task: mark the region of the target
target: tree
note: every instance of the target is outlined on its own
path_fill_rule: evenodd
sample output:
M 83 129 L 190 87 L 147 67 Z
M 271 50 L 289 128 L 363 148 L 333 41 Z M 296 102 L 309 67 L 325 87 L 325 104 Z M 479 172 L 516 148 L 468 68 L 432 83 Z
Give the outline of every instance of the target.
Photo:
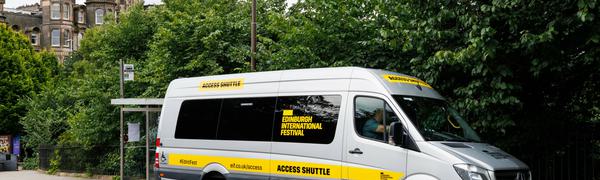
M 60 79 L 60 81 L 55 81 L 46 85 L 45 90 L 28 98 L 22 100 L 21 102 L 26 109 L 31 109 L 21 118 L 20 123 L 23 127 L 23 131 L 27 133 L 24 137 L 26 148 L 30 148 L 37 149 L 41 145 L 56 144 L 61 134 L 68 129 L 67 118 L 73 115 L 74 109 L 73 105 L 78 101 L 72 93 L 77 88 L 67 79 Z
M 407 1 L 387 2 L 382 11 L 390 20 L 382 30 L 401 43 L 389 42 L 389 46 L 397 53 L 403 54 L 405 60 L 410 60 L 411 74 L 423 78 L 430 83 L 451 101 L 489 142 L 497 145 L 521 158 L 533 166 L 539 166 L 539 159 L 548 159 L 548 154 L 553 154 L 560 158 L 580 154 L 593 157 L 599 151 L 591 149 L 582 150 L 574 147 L 590 147 L 597 146 L 600 138 L 595 133 L 599 123 L 599 105 L 592 99 L 600 99 L 600 95 L 596 93 L 600 86 L 600 22 L 597 17 L 600 13 L 596 1 L 573 0 L 561 1 L 524 1 L 520 0 L 504 1 Z M 579 163 L 576 161 L 564 161 L 566 167 Z M 577 174 L 578 179 L 585 179 L 584 171 Z M 532 149 L 543 150 L 542 153 L 531 153 Z
M 68 153 L 70 157 L 62 157 L 61 161 L 55 160 L 55 168 L 73 170 L 106 169 L 114 169 L 115 160 L 114 156 L 119 150 L 113 147 L 119 143 L 119 108 L 110 104 L 110 99 L 118 97 L 119 87 L 118 60 L 122 59 L 130 63 L 136 64 L 136 69 L 143 69 L 148 44 L 156 29 L 153 12 L 144 10 L 142 4 L 131 7 L 127 12 L 121 14 L 119 24 L 112 21 L 106 21 L 106 24 L 87 30 L 79 51 L 74 52 L 57 71 L 39 71 L 43 73 L 55 75 L 44 87 L 40 93 L 33 95 L 21 103 L 27 108 L 36 110 L 30 111 L 20 120 L 27 134 L 24 138 L 27 142 L 27 147 L 35 150 L 42 145 L 47 145 L 61 147 L 74 147 L 78 149 L 60 149 L 56 151 L 60 154 Z M 146 86 L 143 82 L 126 83 L 127 94 L 132 96 L 142 93 Z M 103 160 L 99 158 L 107 156 L 114 158 Z M 104 165 L 110 164 L 110 167 L 100 167 L 100 163 Z M 39 63 L 40 66 L 54 66 L 46 64 Z M 86 158 L 85 162 L 74 158 Z M 135 119 L 129 116 L 128 120 Z M 41 57 L 46 57 L 42 53 Z
M 290 8 L 288 13 L 268 12 L 268 19 L 263 19 L 266 27 L 260 40 L 264 48 L 259 49 L 259 53 L 268 55 L 261 59 L 265 63 L 260 67 L 268 70 L 281 69 L 316 67 L 345 66 L 354 65 L 364 67 L 389 68 L 399 68 L 393 63 L 401 61 L 400 54 L 392 53 L 386 41 L 389 36 L 380 30 L 385 24 L 386 20 L 380 12 L 380 6 L 385 6 L 381 2 L 373 1 L 353 1 L 335 0 L 329 1 L 310 0 L 299 2 Z M 402 69 L 409 66 L 405 64 Z
M 25 128 L 30 147 L 34 148 L 42 144 L 53 145 L 57 144 L 68 145 L 75 145 L 90 149 L 100 145 L 114 145 L 118 140 L 118 107 L 110 105 L 110 99 L 118 96 L 119 89 L 118 70 L 118 59 L 125 59 L 132 63 L 143 62 L 146 58 L 147 44 L 155 30 L 155 23 L 153 14 L 144 10 L 142 4 L 131 7 L 129 11 L 121 14 L 120 22 L 108 21 L 105 25 L 96 27 L 86 31 L 86 37 L 82 40 L 80 50 L 72 54 L 66 62 L 65 67 L 51 71 L 35 72 L 39 74 L 50 74 L 55 76 L 43 91 L 24 102 L 29 109 L 36 109 L 36 111 L 30 111 L 21 121 Z M 129 94 L 139 94 L 143 91 L 144 83 L 128 83 L 127 89 Z M 37 66 L 56 66 L 56 64 L 41 61 Z M 42 53 L 43 59 L 47 59 L 47 54 Z
M 34 50 L 29 41 L 24 35 L 14 31 L 5 24 L 0 24 L 0 134 L 6 134 L 19 133 L 21 129 L 19 123 L 19 119 L 27 110 L 18 104 L 19 99 L 32 95 L 33 91 L 40 85 L 33 82 L 38 83 L 45 81 L 47 75 L 43 74 L 32 77 L 32 73 L 36 71 L 46 71 L 46 69 L 37 65 L 41 62 L 40 58 Z
M 416 76 L 425 80 L 449 100 L 488 142 L 497 145 L 531 164 L 542 158 L 540 153 L 532 154 L 530 149 L 545 149 L 548 153 L 567 157 L 578 149 L 576 145 L 599 147 L 599 138 L 595 132 L 600 121 L 600 109 L 598 105 L 600 81 L 600 30 L 599 11 L 596 1 L 575 0 L 555 1 L 530 1 L 518 0 L 476 1 L 472 0 L 444 1 L 438 0 L 426 1 L 302 0 L 287 10 L 283 0 L 260 0 L 258 4 L 258 42 L 257 67 L 259 71 L 316 67 L 357 66 L 391 70 Z M 114 134 L 117 110 L 108 104 L 108 100 L 117 96 L 118 60 L 123 59 L 136 65 L 136 82 L 126 82 L 126 97 L 162 97 L 170 81 L 177 78 L 244 72 L 249 71 L 249 16 L 250 4 L 246 1 L 208 1 L 165 0 L 163 5 L 144 10 L 141 6 L 135 6 L 121 16 L 119 22 L 111 22 L 88 30 L 79 51 L 74 53 L 62 72 L 50 72 L 63 75 L 65 84 L 55 83 L 50 90 L 32 98 L 35 102 L 28 107 L 44 108 L 47 102 L 58 101 L 61 106 L 67 106 L 73 98 L 73 106 L 66 108 L 50 108 L 37 114 L 31 113 L 33 118 L 57 117 L 55 122 L 48 122 L 64 128 L 43 136 L 60 137 L 67 142 L 90 146 L 115 142 L 119 137 L 102 134 Z M 583 154 L 599 159 L 597 150 L 588 147 Z M 57 96 L 63 91 L 73 91 L 67 96 Z M 33 83 L 44 78 L 30 78 Z M 578 133 L 546 133 L 550 131 Z
M 157 97 L 163 95 L 169 82 L 175 78 L 238 72 L 249 70 L 246 59 L 249 54 L 249 17 L 248 3 L 241 1 L 196 1 L 170 0 L 165 2 L 165 6 L 158 12 L 162 22 L 150 44 L 148 67 L 141 72 L 144 77 L 148 77 L 147 81 L 152 88 L 147 90 L 145 95 Z M 204 9 L 196 12 L 194 8 Z

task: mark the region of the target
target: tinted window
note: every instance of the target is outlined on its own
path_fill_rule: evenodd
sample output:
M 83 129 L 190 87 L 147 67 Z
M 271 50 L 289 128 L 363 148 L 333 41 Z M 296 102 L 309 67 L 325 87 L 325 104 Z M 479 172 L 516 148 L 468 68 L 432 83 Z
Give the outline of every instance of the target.
M 331 143 L 334 138 L 337 121 L 340 107 L 341 96 L 301 96 L 279 97 L 277 101 L 277 109 L 275 113 L 275 120 L 273 133 L 274 141 L 312 143 L 317 143 L 326 144 Z
M 216 139 L 216 131 L 221 103 L 221 99 L 211 99 L 209 100 L 188 100 L 183 102 L 178 116 L 176 128 L 175 133 L 175 138 L 188 139 Z
M 396 101 L 409 118 L 416 126 L 426 140 L 431 141 L 471 141 L 480 142 L 481 140 L 477 134 L 459 114 L 456 110 L 450 107 L 447 102 L 442 100 L 420 97 L 405 96 L 395 95 L 394 97 Z
M 275 108 L 276 98 L 274 97 L 269 97 L 265 98 L 250 98 L 228 99 L 224 99 L 222 107 L 217 136 L 218 139 L 229 140 L 243 140 L 266 141 L 270 141 L 272 132 L 273 118 Z
M 398 122 L 399 119 L 387 103 L 383 100 L 378 98 L 368 97 L 356 97 L 355 100 L 355 124 L 356 132 L 361 136 L 370 139 L 385 142 L 389 135 L 389 125 L 393 122 Z

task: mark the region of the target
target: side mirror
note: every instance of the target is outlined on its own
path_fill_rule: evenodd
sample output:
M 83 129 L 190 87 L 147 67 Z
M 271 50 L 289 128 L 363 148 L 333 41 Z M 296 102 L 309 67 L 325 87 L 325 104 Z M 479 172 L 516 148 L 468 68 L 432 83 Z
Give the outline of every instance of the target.
M 398 122 L 392 122 L 390 126 L 390 133 L 389 131 L 390 138 L 389 136 L 390 140 L 389 141 L 393 144 L 399 146 L 404 146 L 406 135 L 405 130 L 402 124 Z

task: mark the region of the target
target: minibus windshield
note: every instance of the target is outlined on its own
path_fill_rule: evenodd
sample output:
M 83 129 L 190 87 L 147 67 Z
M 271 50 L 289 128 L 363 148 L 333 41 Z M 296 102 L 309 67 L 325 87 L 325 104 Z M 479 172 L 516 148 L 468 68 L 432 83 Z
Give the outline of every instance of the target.
M 456 110 L 450 107 L 446 101 L 431 98 L 408 96 L 394 95 L 394 98 L 399 105 L 411 121 L 418 129 L 426 141 L 450 141 L 473 142 L 480 142 L 481 140 L 477 134 L 463 119 Z

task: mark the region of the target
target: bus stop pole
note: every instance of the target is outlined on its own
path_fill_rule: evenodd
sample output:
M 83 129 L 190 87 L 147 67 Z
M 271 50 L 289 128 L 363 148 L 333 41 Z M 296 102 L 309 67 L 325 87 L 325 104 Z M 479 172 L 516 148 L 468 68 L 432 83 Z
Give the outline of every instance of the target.
M 147 110 L 145 111 L 146 121 L 146 156 L 145 160 L 146 159 L 145 163 L 146 167 L 146 180 L 150 179 L 149 178 L 149 113 L 148 109 L 149 107 L 150 106 L 146 105 Z
M 124 179 L 123 174 L 124 176 L 124 139 L 123 128 L 124 114 L 124 110 L 123 112 L 124 105 L 121 105 L 120 114 L 120 137 L 119 135 L 120 143 L 120 180 Z M 123 61 L 124 60 L 120 59 L 120 66 L 119 70 L 120 74 L 120 98 L 124 98 L 124 88 L 123 69 Z

